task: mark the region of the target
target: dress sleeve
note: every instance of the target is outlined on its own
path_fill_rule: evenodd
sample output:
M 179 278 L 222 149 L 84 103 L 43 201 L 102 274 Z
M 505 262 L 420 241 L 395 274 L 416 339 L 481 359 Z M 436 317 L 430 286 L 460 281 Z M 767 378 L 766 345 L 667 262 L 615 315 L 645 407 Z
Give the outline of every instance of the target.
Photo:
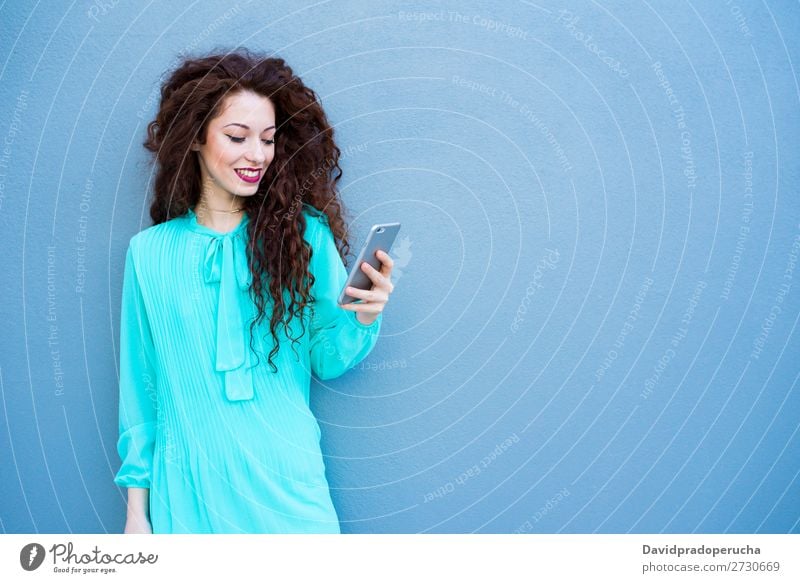
M 125 263 L 121 305 L 120 330 L 119 431 L 117 448 L 122 464 L 114 479 L 115 484 L 124 487 L 150 488 L 157 419 L 156 367 L 154 345 L 135 266 L 132 242 L 128 248 Z
M 365 325 L 358 320 L 356 312 L 339 307 L 337 300 L 347 278 L 347 272 L 335 244 L 333 233 L 324 218 L 308 216 L 306 229 L 314 229 L 311 237 L 313 253 L 310 262 L 310 269 L 315 278 L 312 291 L 315 301 L 312 305 L 312 316 L 310 326 L 310 360 L 312 372 L 325 381 L 340 376 L 364 359 L 373 348 L 377 340 L 382 320 L 382 312 L 371 325 Z

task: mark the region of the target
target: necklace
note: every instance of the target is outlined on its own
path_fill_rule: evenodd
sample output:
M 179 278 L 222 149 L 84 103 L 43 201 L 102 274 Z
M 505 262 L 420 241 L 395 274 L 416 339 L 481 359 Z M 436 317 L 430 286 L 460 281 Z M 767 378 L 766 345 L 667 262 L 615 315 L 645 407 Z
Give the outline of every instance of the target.
M 200 205 L 203 209 L 212 211 L 217 212 L 219 212 L 231 214 L 242 212 L 243 208 L 240 208 L 232 210 L 213 209 L 207 206 L 206 202 L 200 201 Z
M 242 212 L 243 209 L 237 209 L 228 211 L 228 210 L 213 209 L 206 207 L 207 209 L 215 212 L 219 212 L 231 214 Z

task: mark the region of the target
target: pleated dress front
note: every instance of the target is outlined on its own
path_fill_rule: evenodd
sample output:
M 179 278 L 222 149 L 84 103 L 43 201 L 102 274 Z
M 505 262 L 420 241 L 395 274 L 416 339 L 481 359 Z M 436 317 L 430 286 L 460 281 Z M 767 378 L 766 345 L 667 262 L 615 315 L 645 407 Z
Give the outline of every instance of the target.
M 271 301 L 251 340 L 257 354 L 251 350 L 250 324 L 258 312 L 248 293 L 252 280 L 247 261 L 247 215 L 232 232 L 220 233 L 199 223 L 194 211 L 141 231 L 130 240 L 125 262 L 120 321 L 119 438 L 117 447 L 122 463 L 113 481 L 121 487 L 149 488 L 149 512 L 153 533 L 340 533 L 339 523 L 329 490 L 320 443 L 320 426 L 309 408 L 311 373 L 323 380 L 338 377 L 363 360 L 376 344 L 383 315 L 370 325 L 363 325 L 352 311 L 341 309 L 336 302 L 347 276 L 324 213 L 303 204 L 306 228 L 303 236 L 313 249 L 309 268 L 315 278 L 311 293 L 315 300 L 303 313 L 302 324 L 295 316 L 290 323 L 291 336 L 300 340 L 293 344 L 281 325 L 277 330 L 281 348 L 273 360 L 278 369 L 274 373 L 266 359 L 274 344 L 269 329 Z

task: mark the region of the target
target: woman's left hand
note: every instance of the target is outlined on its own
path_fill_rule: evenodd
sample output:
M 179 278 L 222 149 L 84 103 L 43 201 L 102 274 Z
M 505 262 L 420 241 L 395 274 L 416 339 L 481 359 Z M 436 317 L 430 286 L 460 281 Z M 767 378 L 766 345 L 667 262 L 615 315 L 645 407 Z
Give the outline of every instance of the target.
M 375 269 L 365 261 L 361 263 L 361 268 L 368 276 L 374 284 L 370 290 L 363 290 L 347 286 L 345 291 L 349 296 L 362 300 L 358 303 L 353 302 L 342 305 L 342 308 L 357 312 L 357 318 L 364 325 L 371 325 L 383 310 L 394 288 L 390 278 L 394 262 L 388 254 L 379 249 L 375 254 L 382 264 L 380 271 Z

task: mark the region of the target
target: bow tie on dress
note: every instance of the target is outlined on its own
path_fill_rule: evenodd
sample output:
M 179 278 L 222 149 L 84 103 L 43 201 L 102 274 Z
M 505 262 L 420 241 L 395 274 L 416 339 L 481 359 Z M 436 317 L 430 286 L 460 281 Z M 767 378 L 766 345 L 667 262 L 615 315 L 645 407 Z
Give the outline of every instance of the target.
M 256 364 L 246 340 L 246 335 L 249 339 L 249 329 L 245 329 L 242 314 L 249 313 L 248 306 L 249 297 L 247 292 L 252 280 L 247 261 L 245 242 L 246 230 L 241 226 L 228 233 L 216 233 L 209 229 L 202 229 L 209 237 L 206 249 L 203 269 L 205 282 L 210 283 L 219 282 L 219 297 L 215 335 L 216 355 L 215 369 L 224 374 L 225 395 L 229 401 L 251 400 L 254 396 L 252 367 Z M 242 220 L 247 221 L 246 215 Z

